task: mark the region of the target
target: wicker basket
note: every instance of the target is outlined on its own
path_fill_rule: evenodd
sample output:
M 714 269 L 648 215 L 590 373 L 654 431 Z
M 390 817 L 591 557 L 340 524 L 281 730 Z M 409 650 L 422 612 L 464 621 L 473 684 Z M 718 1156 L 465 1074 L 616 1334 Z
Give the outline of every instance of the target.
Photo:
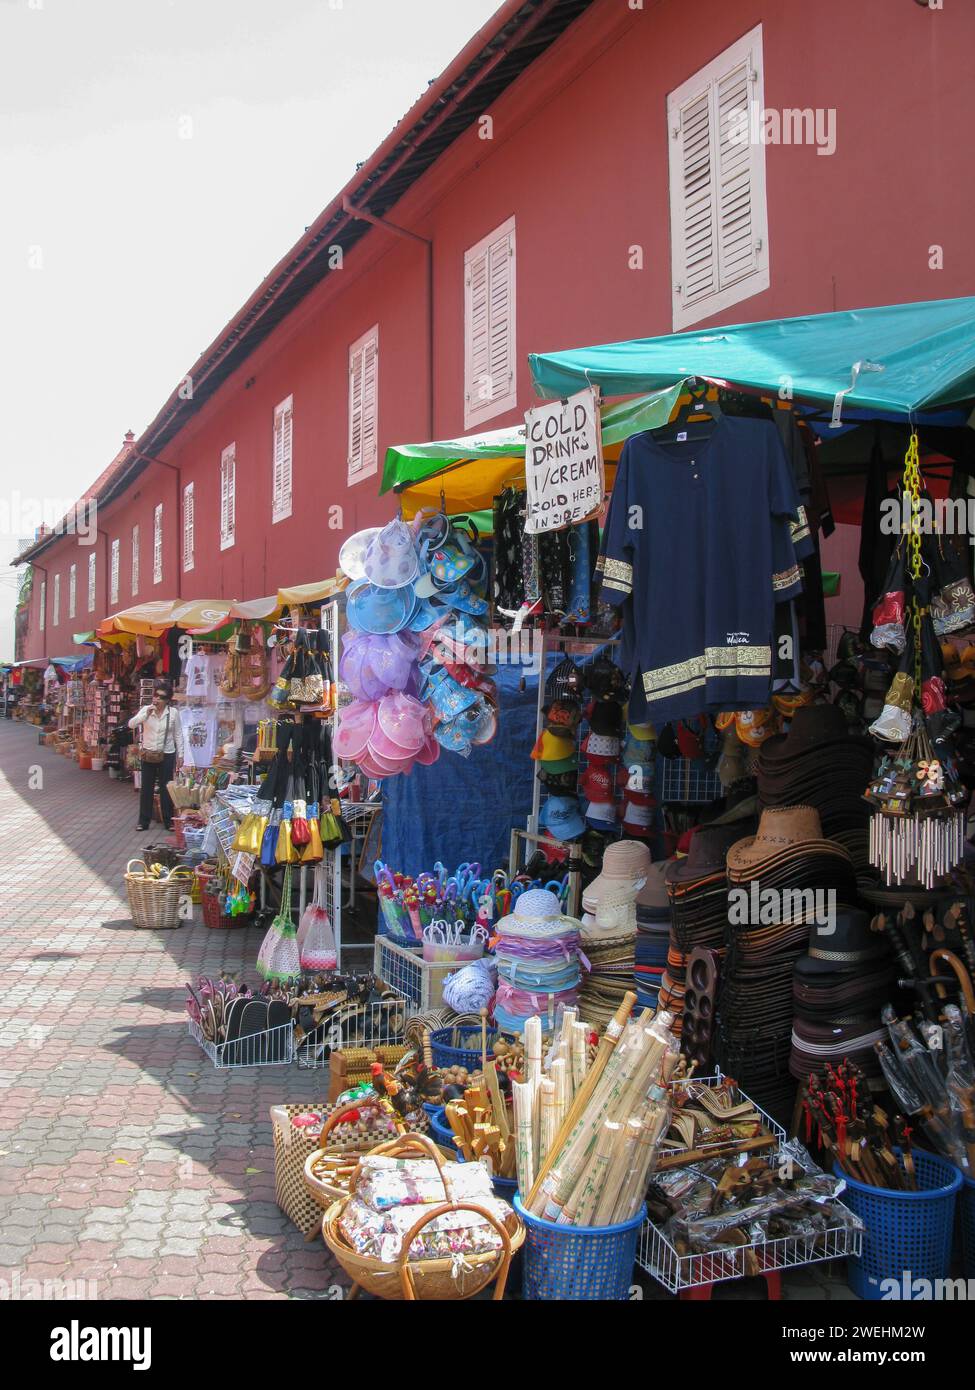
M 382 1299 L 398 1301 L 471 1299 L 494 1281 L 493 1301 L 503 1298 L 512 1256 L 524 1242 L 525 1228 L 514 1212 L 506 1226 L 476 1202 L 453 1200 L 449 1166 L 435 1145 L 423 1136 L 409 1134 L 380 1147 L 388 1155 L 414 1153 L 433 1159 L 437 1163 L 448 1199 L 442 1204 L 425 1206 L 403 1240 L 398 1260 L 393 1265 L 353 1251 L 338 1223 L 350 1195 L 333 1203 L 323 1217 L 322 1230 L 327 1247 L 354 1283 L 349 1296 L 354 1298 L 361 1289 Z M 413 1241 L 429 1222 L 444 1214 L 463 1210 L 470 1211 L 486 1219 L 501 1237 L 502 1250 L 465 1255 L 461 1271 L 453 1258 L 408 1261 L 407 1256 Z M 355 1191 L 361 1161 L 350 1179 L 351 1193 Z
M 310 1156 L 322 1149 L 322 1137 L 332 1125 L 331 1118 L 324 1129 L 312 1137 L 305 1131 L 296 1130 L 290 1123 L 290 1118 L 311 1108 L 331 1117 L 335 1107 L 310 1106 L 306 1103 L 275 1106 L 271 1111 L 275 1167 L 275 1198 L 278 1205 L 308 1240 L 314 1239 L 320 1227 L 322 1212 L 335 1198 L 321 1196 L 307 1185 L 304 1176 L 306 1163 Z M 362 1136 L 357 1144 L 349 1143 L 343 1150 L 357 1158 L 375 1146 L 375 1137 Z M 276 1111 L 286 1112 L 287 1124 L 276 1118 Z M 422 1125 L 428 1125 L 429 1117 L 424 1113 Z M 349 1108 L 343 1105 L 341 1113 Z
M 173 929 L 182 926 L 183 919 L 180 915 L 180 902 L 191 895 L 192 873 L 186 868 L 175 868 L 166 879 L 152 877 L 144 860 L 131 859 L 126 866 L 125 879 L 130 911 L 135 928 L 151 930 Z M 138 865 L 142 872 L 132 872 L 132 865 Z
M 389 1143 L 395 1144 L 400 1136 L 377 1146 L 371 1143 L 366 1135 L 352 1140 L 324 1142 L 350 1112 L 361 1112 L 365 1103 L 354 1103 L 336 1107 L 320 1133 L 315 1150 L 308 1155 L 303 1168 L 303 1179 L 307 1191 L 324 1213 L 337 1199 L 349 1195 L 349 1181 L 362 1155 L 370 1152 L 383 1153 L 388 1151 Z M 405 1127 L 415 1133 L 423 1133 L 429 1128 L 429 1115 L 423 1111 Z

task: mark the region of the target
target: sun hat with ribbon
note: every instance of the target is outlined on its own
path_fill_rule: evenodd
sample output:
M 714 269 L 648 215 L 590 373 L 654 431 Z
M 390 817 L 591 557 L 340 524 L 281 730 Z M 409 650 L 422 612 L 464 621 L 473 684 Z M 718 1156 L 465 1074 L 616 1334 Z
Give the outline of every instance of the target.
M 363 580 L 366 576 L 364 562 L 366 554 L 372 542 L 379 534 L 381 528 L 373 527 L 355 533 L 346 540 L 340 549 L 338 559 L 339 568 L 353 581 Z
M 385 525 L 368 545 L 362 562 L 365 575 L 376 588 L 395 590 L 411 583 L 419 574 L 419 557 L 412 529 L 402 519 L 394 519 Z
M 603 894 L 617 891 L 624 884 L 631 883 L 638 886 L 636 890 L 636 901 L 638 905 L 653 906 L 667 906 L 668 901 L 664 890 L 662 901 L 649 882 L 653 866 L 649 848 L 639 841 L 621 841 L 610 845 L 605 849 L 600 874 L 584 889 L 583 906 L 587 911 L 594 912 Z
M 541 938 L 579 931 L 579 922 L 563 914 L 559 900 L 553 893 L 545 889 L 528 889 L 520 894 L 515 903 L 513 911 L 499 920 L 496 929 L 500 935 Z
M 350 626 L 368 633 L 379 634 L 395 633 L 409 625 L 416 605 L 416 599 L 412 588 L 408 585 L 393 589 L 377 587 L 367 580 L 362 580 L 350 587 L 347 593 L 347 615 Z

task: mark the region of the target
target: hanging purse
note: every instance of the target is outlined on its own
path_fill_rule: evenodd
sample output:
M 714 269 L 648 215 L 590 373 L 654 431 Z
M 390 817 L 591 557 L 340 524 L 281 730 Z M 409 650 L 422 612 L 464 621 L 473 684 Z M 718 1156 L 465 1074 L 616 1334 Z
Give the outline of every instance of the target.
M 291 817 L 291 842 L 297 852 L 309 843 L 310 837 L 307 815 L 307 804 L 305 798 L 305 783 L 303 759 L 299 756 L 295 778 L 294 795 Z
M 290 697 L 291 679 L 295 661 L 295 654 L 294 649 L 287 657 L 280 673 L 268 697 L 269 703 L 276 706 L 281 706 L 289 703 Z
M 281 811 L 275 807 L 270 815 L 262 837 L 260 856 L 261 865 L 266 868 L 274 868 L 277 862 L 276 854 L 281 820 Z

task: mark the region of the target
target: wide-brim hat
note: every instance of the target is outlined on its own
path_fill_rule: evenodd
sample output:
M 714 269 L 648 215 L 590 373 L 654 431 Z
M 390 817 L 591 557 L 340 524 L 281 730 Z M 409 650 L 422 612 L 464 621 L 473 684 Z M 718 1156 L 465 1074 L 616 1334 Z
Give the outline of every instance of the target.
M 754 791 L 749 791 L 743 795 L 733 796 L 730 792 L 725 801 L 725 809 L 702 823 L 702 825 L 715 826 L 736 825 L 741 822 L 758 817 L 759 813 L 758 794 Z
M 600 874 L 584 889 L 583 904 L 589 911 L 593 911 L 604 893 L 617 891 L 628 883 L 646 880 L 636 893 L 635 901 L 638 905 L 667 907 L 666 890 L 661 899 L 655 880 L 661 876 L 658 872 L 655 876 L 649 848 L 638 841 L 621 841 L 610 845 L 605 850 Z
M 728 867 L 738 870 L 750 868 L 758 864 L 777 860 L 799 848 L 829 844 L 824 837 L 819 813 L 814 807 L 806 805 L 766 808 L 762 813 L 757 833 L 753 836 L 742 838 L 729 847 L 726 863 Z
M 355 533 L 344 542 L 339 551 L 338 562 L 339 567 L 352 581 L 359 581 L 366 577 L 364 562 L 366 554 L 372 542 L 380 533 L 380 527 L 370 527 Z
M 408 626 L 416 606 L 416 600 L 412 587 L 407 586 L 391 589 L 378 588 L 367 580 L 362 580 L 350 587 L 347 592 L 347 613 L 349 625 L 367 633 L 386 634 L 397 632 Z
M 386 524 L 370 542 L 363 557 L 363 568 L 367 579 L 377 588 L 394 590 L 412 583 L 419 573 L 419 557 L 412 529 L 403 520 L 396 518 Z
M 501 918 L 496 925 L 497 932 L 503 936 L 507 934 L 529 937 L 548 937 L 578 930 L 578 924 L 572 919 L 563 916 L 559 899 L 547 889 L 528 889 L 520 894 L 515 903 L 512 912 Z
M 831 758 L 836 756 L 838 744 L 850 749 L 864 749 L 873 755 L 873 747 L 869 740 L 850 734 L 845 717 L 838 706 L 830 704 L 818 704 L 801 707 L 795 712 L 788 732 L 783 735 L 775 735 L 764 742 L 761 749 L 760 764 L 761 768 L 770 768 L 778 764 L 816 756 Z
M 860 909 L 842 906 L 837 910 L 834 920 L 824 925 L 813 925 L 803 971 L 807 974 L 814 975 L 866 967 L 867 963 L 889 960 L 892 952 L 886 938 L 870 929 L 870 914 Z
M 717 826 L 712 824 L 698 827 L 691 836 L 687 856 L 669 864 L 666 877 L 668 883 L 686 882 L 725 873 L 728 852 L 735 844 L 742 842 L 741 827 L 737 824 Z

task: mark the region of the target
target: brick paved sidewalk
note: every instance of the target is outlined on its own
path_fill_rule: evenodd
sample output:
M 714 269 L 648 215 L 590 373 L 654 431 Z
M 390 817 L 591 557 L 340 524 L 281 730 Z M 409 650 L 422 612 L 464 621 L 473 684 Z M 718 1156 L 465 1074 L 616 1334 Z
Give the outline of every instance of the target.
M 242 969 L 251 983 L 261 934 L 255 929 L 208 930 L 199 923 L 158 934 L 132 928 L 122 878 L 126 861 L 163 831 L 139 834 L 135 791 L 38 746 L 36 729 L 0 719 L 0 1279 L 26 1290 L 28 1281 L 95 1281 L 95 1298 L 244 1298 L 324 1297 L 349 1283 L 320 1240 L 308 1245 L 274 1203 L 271 1104 L 325 1099 L 327 1074 L 290 1067 L 217 1071 L 186 1033 L 183 982 L 203 973 Z M 852 1299 L 839 1264 L 798 1270 L 783 1281 L 786 1299 Z M 764 1298 L 760 1280 L 718 1286 L 718 1297 Z M 652 1279 L 637 1275 L 648 1299 L 670 1297 Z M 31 791 L 32 770 L 41 769 L 43 785 Z
M 258 930 L 210 931 L 199 923 L 158 934 L 132 928 L 122 878 L 126 861 L 153 837 L 136 831 L 137 805 L 132 786 L 89 771 L 38 744 L 35 728 L 0 719 L 0 1280 L 94 1280 L 98 1298 L 256 1298 L 317 1297 L 347 1281 L 320 1240 L 308 1245 L 274 1203 L 270 1105 L 324 1098 L 328 1076 L 291 1067 L 217 1071 L 186 1033 L 183 983 L 199 974 L 242 969 L 251 983 L 261 936 Z M 30 790 L 31 769 L 40 768 L 43 785 Z

